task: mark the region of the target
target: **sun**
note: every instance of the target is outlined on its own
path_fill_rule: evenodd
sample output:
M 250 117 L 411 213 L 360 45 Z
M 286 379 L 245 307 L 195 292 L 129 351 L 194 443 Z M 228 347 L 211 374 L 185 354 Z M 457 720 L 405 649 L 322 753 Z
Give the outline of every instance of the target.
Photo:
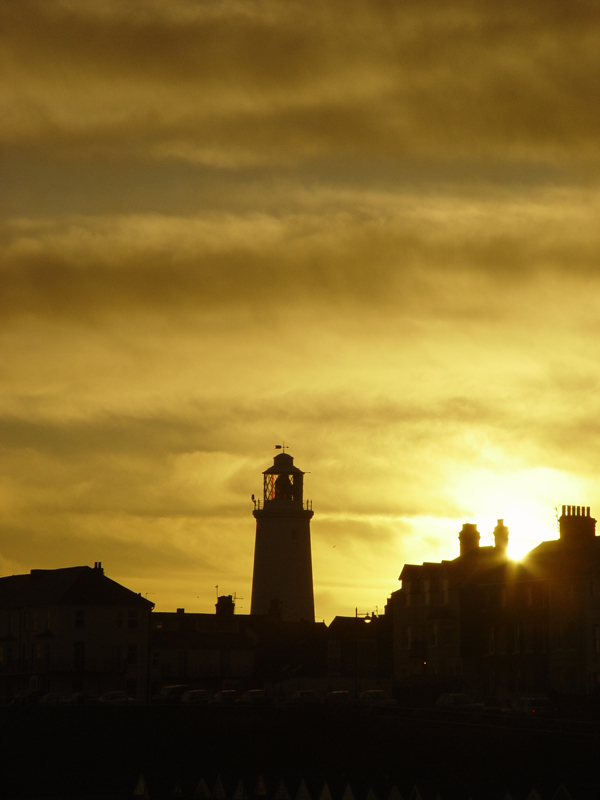
M 457 481 L 455 501 L 461 499 L 469 512 L 467 521 L 476 523 L 481 534 L 481 546 L 493 544 L 493 530 L 500 518 L 509 529 L 508 556 L 520 560 L 524 555 L 543 541 L 558 538 L 557 510 L 566 497 L 581 497 L 583 488 L 574 476 L 544 467 L 533 467 L 516 471 L 503 471 L 488 469 L 470 470 Z

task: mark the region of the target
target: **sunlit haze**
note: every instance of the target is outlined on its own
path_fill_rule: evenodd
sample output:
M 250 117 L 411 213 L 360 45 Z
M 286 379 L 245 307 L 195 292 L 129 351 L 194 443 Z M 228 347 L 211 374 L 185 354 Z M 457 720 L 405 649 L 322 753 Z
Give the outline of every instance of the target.
M 305 475 L 305 496 L 313 501 L 312 539 L 316 618 L 382 609 L 405 563 L 456 558 L 462 523 L 476 523 L 486 546 L 500 517 L 510 529 L 509 555 L 516 558 L 557 533 L 555 508 L 563 504 L 590 505 L 592 516 L 600 512 L 597 460 L 600 331 L 599 118 L 600 17 L 596 4 L 492 3 L 485 0 L 297 3 L 247 2 L 29 0 L 2 4 L 2 219 L 0 231 L 0 575 L 102 561 L 107 575 L 151 599 L 159 610 L 212 611 L 217 594 L 236 594 L 237 612 L 249 613 L 255 524 L 251 500 L 282 441 Z

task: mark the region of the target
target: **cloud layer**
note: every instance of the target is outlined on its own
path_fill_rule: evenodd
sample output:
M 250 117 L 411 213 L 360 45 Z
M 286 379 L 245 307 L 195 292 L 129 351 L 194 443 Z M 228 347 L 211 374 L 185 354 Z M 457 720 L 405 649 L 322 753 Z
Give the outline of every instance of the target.
M 167 609 L 211 610 L 215 590 L 238 593 L 240 610 L 249 611 L 253 537 L 250 495 L 258 492 L 275 443 L 289 441 L 314 503 L 313 543 L 318 616 L 382 607 L 405 561 L 455 557 L 461 522 L 477 521 L 486 544 L 497 517 L 506 517 L 515 555 L 554 534 L 553 507 L 565 502 L 595 506 L 598 467 L 599 256 L 598 103 L 600 16 L 594 3 L 521 3 L 517 8 L 482 2 L 245 2 L 24 2 L 2 5 L 2 161 L 0 293 L 0 567 L 2 574 L 102 560 L 109 574 Z

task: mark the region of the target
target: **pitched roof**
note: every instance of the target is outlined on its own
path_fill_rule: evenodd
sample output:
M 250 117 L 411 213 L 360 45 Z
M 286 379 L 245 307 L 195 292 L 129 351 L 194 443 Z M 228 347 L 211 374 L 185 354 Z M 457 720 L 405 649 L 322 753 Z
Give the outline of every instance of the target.
M 578 576 L 597 576 L 600 570 L 600 536 L 580 541 L 572 541 L 561 539 L 545 541 L 533 549 L 524 557 L 523 562 L 538 573 L 563 578 Z
M 32 570 L 30 574 L 9 576 L 0 579 L 0 608 L 6 609 L 24 607 L 35 607 L 58 604 L 81 605 L 131 605 L 148 608 L 154 606 L 151 602 L 105 576 L 102 569 L 93 569 L 87 566 L 80 566 L 53 570 Z

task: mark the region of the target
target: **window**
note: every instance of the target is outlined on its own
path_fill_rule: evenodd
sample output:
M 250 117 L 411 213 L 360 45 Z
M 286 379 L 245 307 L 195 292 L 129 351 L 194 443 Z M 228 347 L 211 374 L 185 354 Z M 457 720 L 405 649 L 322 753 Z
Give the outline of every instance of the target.
M 138 655 L 137 648 L 137 644 L 129 644 L 127 651 L 127 665 L 137 665 Z
M 75 627 L 80 629 L 85 627 L 85 618 L 83 609 L 77 609 L 75 613 Z
M 85 658 L 85 643 L 83 642 L 79 641 L 74 643 L 74 669 L 79 669 L 83 670 L 84 666 Z
M 563 643 L 563 630 L 561 622 L 556 622 L 554 628 L 554 650 L 561 650 Z
M 129 610 L 128 617 L 128 629 L 138 629 L 138 614 L 136 610 Z
M 424 583 L 425 589 L 425 605 L 430 607 L 431 603 L 431 581 L 427 579 Z
M 188 670 L 188 652 L 183 650 L 178 652 L 178 673 L 181 678 L 186 678 Z M 362 642 L 357 642 L 357 644 L 362 644 Z
M 117 669 L 121 668 L 123 656 L 122 651 L 121 645 L 113 645 L 111 650 L 112 668 Z
M 524 626 L 524 652 L 533 652 L 533 631 L 531 625 L 528 624 Z
M 493 626 L 489 626 L 488 631 L 488 653 L 492 656 L 495 652 L 495 630 Z
M 436 623 L 432 623 L 430 631 L 430 646 L 434 647 L 438 647 L 438 626 Z
M 445 606 L 449 603 L 449 583 L 448 579 L 442 579 L 442 601 Z
M 513 638 L 513 652 L 517 654 L 520 650 L 520 641 L 521 633 L 519 624 L 514 625 Z
M 527 605 L 530 609 L 533 605 L 533 589 L 532 585 L 527 587 L 527 592 L 526 597 Z
M 507 631 L 505 626 L 500 627 L 499 642 L 499 651 L 501 654 L 505 654 L 507 650 Z
M 595 624 L 594 629 L 594 651 L 596 654 L 600 654 L 600 626 Z
M 501 608 L 506 608 L 506 590 L 503 586 L 500 591 L 500 604 Z
M 123 612 L 120 608 L 117 612 L 117 619 L 116 621 L 117 629 L 122 629 L 123 627 Z
M 160 664 L 160 651 L 156 650 L 155 649 L 152 653 L 152 665 L 155 666 L 159 666 Z

